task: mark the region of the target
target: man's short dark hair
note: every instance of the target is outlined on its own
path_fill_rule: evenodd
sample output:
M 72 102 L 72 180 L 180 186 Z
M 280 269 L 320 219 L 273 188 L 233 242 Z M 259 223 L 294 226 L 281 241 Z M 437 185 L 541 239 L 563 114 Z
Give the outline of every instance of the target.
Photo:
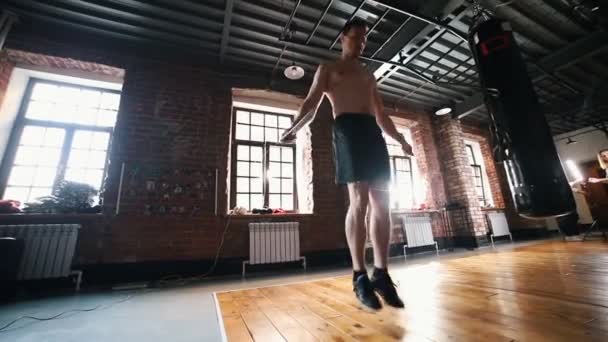
M 366 29 L 368 29 L 368 25 L 363 19 L 359 18 L 354 18 L 346 23 L 343 28 L 342 31 L 343 34 L 347 34 L 350 30 L 350 29 L 354 27 L 358 27 Z

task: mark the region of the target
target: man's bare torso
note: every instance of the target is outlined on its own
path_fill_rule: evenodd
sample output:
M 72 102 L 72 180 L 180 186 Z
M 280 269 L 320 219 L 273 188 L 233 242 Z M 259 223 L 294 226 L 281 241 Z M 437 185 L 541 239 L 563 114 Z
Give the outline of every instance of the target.
M 375 83 L 375 77 L 356 60 L 347 61 L 339 60 L 338 61 L 324 65 L 327 75 L 327 87 L 325 92 L 329 99 L 332 105 L 334 118 L 345 112 L 358 113 L 368 113 L 374 116 L 373 109 L 373 91 Z

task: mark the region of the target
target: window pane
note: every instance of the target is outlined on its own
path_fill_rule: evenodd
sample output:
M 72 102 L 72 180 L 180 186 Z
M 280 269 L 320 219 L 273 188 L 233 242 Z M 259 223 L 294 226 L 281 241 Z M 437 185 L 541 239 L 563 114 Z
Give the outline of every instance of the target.
M 67 102 L 69 103 L 58 103 L 51 115 L 49 119 L 53 121 L 60 122 L 73 122 L 75 118 L 76 114 L 76 107 L 74 104 Z
M 89 151 L 85 150 L 72 149 L 70 152 L 68 163 L 68 167 L 71 168 L 86 168 L 88 163 L 89 155 Z
M 293 210 L 293 196 L 291 195 L 282 195 L 282 208 L 286 210 Z
M 262 178 L 251 178 L 250 186 L 250 192 L 253 193 L 262 193 L 263 191 L 263 182 Z
M 49 120 L 55 104 L 49 102 L 43 101 L 45 102 L 39 101 L 31 101 L 27 107 L 26 117 L 30 119 L 45 120 Z
M 101 185 L 103 175 L 103 171 L 99 170 L 89 169 L 86 173 L 85 183 L 86 183 L 92 186 L 96 189 L 99 189 Z
M 249 132 L 249 126 L 240 124 L 237 124 L 236 131 L 236 139 L 241 140 L 248 140 L 250 139 Z
M 273 209 L 281 208 L 281 196 L 279 195 L 271 195 L 273 194 L 269 195 L 269 207 Z
M 259 162 L 263 161 L 263 151 L 262 147 L 251 146 L 251 160 L 254 161 L 259 161 Z
M 236 198 L 236 206 L 240 207 L 244 207 L 248 209 L 249 210 L 251 209 L 249 203 L 249 195 L 245 194 L 237 194 Z
M 30 193 L 30 188 L 26 187 L 16 187 L 10 186 L 8 187 L 7 187 L 4 193 L 3 199 L 7 199 L 19 201 L 23 204 L 28 201 L 29 191 Z
M 265 126 L 272 127 L 277 127 L 278 123 L 277 122 L 277 116 L 275 115 L 266 114 L 265 117 Z
M 65 133 L 64 129 L 54 128 L 47 128 L 45 132 L 44 139 L 42 145 L 48 147 L 62 147 L 63 145 Z
M 61 149 L 57 148 L 41 148 L 39 151 L 39 158 L 38 165 L 48 166 L 52 166 L 56 167 L 59 163 L 61 154 Z
M 280 177 L 280 169 L 281 165 L 280 163 L 270 162 L 269 165 L 269 169 L 268 171 L 269 177 Z
M 263 142 L 264 140 L 264 134 L 263 127 L 259 127 L 253 126 L 251 128 L 251 139 L 252 141 L 256 141 Z
M 75 104 L 78 98 L 79 100 L 80 96 L 80 88 L 78 88 L 70 86 L 60 86 L 56 94 L 56 96 L 54 100 L 58 103 L 68 103 Z
M 22 135 L 20 139 L 20 145 L 37 146 L 41 146 L 43 143 L 45 135 L 45 128 L 36 126 L 26 126 L 23 131 Z
M 72 168 L 68 168 L 65 173 L 65 177 L 64 175 L 65 180 L 70 181 L 82 183 L 86 183 L 86 173 L 85 169 L 77 168 L 79 169 Z
M 80 108 L 77 112 L 74 117 L 74 122 L 78 124 L 85 125 L 95 125 L 98 117 L 98 112 L 100 111 L 96 108 Z
M 249 163 L 247 162 L 237 162 L 237 176 L 249 176 Z
M 238 145 L 237 150 L 237 160 L 249 160 L 249 146 L 242 145 Z
M 258 163 L 252 162 L 251 164 L 250 175 L 253 177 L 261 177 L 263 176 L 263 172 L 262 163 Z
M 38 186 L 49 187 L 53 185 L 57 171 L 57 168 L 45 167 L 39 167 L 36 171 L 34 179 L 33 185 Z
M 280 147 L 275 146 L 271 146 L 270 148 L 269 155 L 270 161 L 279 161 L 281 160 Z
M 470 145 L 466 145 L 467 156 L 470 164 L 475 164 L 474 154 L 473 153 L 472 146 Z
M 290 178 L 293 176 L 293 164 L 287 163 L 283 163 L 282 166 L 282 172 L 281 177 L 285 177 Z
M 35 167 L 24 167 L 16 166 L 11 169 L 11 173 L 8 181 L 8 185 L 23 185 L 28 186 L 32 184 L 34 177 L 36 169 Z
M 98 169 L 102 169 L 105 167 L 106 157 L 106 152 L 102 151 L 90 151 L 89 154 L 89 158 L 87 164 L 86 163 L 87 168 Z
M 281 184 L 280 179 L 276 178 L 270 178 L 269 183 L 269 193 L 280 193 L 281 191 Z
M 279 128 L 283 128 L 286 129 L 291 127 L 291 119 L 287 117 L 281 116 L 278 117 L 278 122 Z
M 251 195 L 251 208 L 263 208 L 264 206 L 264 199 L 263 195 Z
M 72 148 L 81 149 L 89 149 L 91 145 L 93 136 L 93 132 L 91 131 L 83 131 L 79 130 L 74 133 L 72 144 Z
M 284 193 L 289 194 L 293 193 L 293 180 L 291 179 L 282 179 L 282 183 L 281 192 Z
M 38 100 L 48 100 L 53 101 L 55 100 L 58 89 L 57 85 L 42 83 L 36 83 L 33 88 L 31 98 Z
M 116 110 L 119 108 L 120 94 L 106 92 L 102 94 L 101 103 L 101 108 L 106 109 Z
M 241 193 L 245 193 L 249 192 L 249 178 L 239 177 L 237 177 L 236 192 Z
M 104 127 L 114 127 L 116 123 L 117 116 L 117 112 L 112 110 L 101 110 L 97 116 L 97 126 Z
M 96 150 L 103 151 L 107 151 L 109 140 L 110 134 L 105 132 L 97 132 L 93 133 L 91 145 L 91 149 Z
M 24 146 L 19 146 L 16 155 L 14 164 L 19 165 L 36 165 L 38 160 L 37 160 L 40 153 L 40 148 Z
M 251 113 L 251 123 L 252 125 L 256 125 L 263 126 L 264 124 L 264 116 L 263 114 L 255 113 Z
M 283 147 L 282 150 L 282 161 L 285 162 L 292 162 L 293 160 L 293 148 L 285 147 Z
M 249 112 L 238 110 L 236 112 L 236 119 L 237 123 L 242 123 L 249 124 Z
M 269 142 L 278 142 L 278 133 L 277 129 L 273 128 L 266 128 L 265 131 L 265 140 Z
M 31 202 L 37 201 L 40 197 L 43 197 L 51 195 L 52 191 L 52 187 L 35 187 L 31 189 L 31 190 L 28 201 Z
M 83 89 L 80 94 L 80 98 L 78 99 L 78 103 L 81 110 L 87 108 L 98 108 L 100 103 L 100 99 L 101 93 L 98 91 L 91 90 L 87 89 Z

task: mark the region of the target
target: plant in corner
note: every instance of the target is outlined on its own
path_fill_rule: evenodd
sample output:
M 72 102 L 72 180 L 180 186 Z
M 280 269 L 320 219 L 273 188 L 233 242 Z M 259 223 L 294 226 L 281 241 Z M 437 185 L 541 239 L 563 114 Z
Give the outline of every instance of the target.
M 93 187 L 87 184 L 68 181 L 62 181 L 58 186 L 52 195 L 38 198 L 37 202 L 27 203 L 25 205 L 24 212 L 29 213 L 94 213 L 99 212 L 99 206 L 92 207 L 93 197 L 98 193 Z

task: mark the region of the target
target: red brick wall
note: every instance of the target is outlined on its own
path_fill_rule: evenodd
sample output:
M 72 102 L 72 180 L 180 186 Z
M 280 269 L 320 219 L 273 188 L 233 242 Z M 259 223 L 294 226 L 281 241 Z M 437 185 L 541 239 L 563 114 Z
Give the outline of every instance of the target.
M 455 222 L 455 236 L 462 236 L 467 237 L 484 235 L 487 231 L 485 221 L 474 190 L 470 167 L 465 151 L 464 136 L 460 122 L 449 117 L 446 116 L 442 117 L 435 117 L 435 131 L 438 147 L 438 152 L 441 159 L 442 169 L 447 195 L 448 202 L 457 203 L 468 207 L 466 214 L 459 212 L 456 213 L 454 218 Z M 465 222 L 469 222 L 473 226 L 468 226 L 474 231 L 466 231 L 467 225 Z
M 8 84 L 15 64 L 8 58 L 5 52 L 1 52 L 0 55 L 0 105 L 1 107 L 6 92 L 8 88 Z
M 56 66 L 70 59 L 126 69 L 118 120 L 110 153 L 110 163 L 104 196 L 106 214 L 101 222 L 86 225 L 81 232 L 76 260 L 78 264 L 131 262 L 155 260 L 212 259 L 229 219 L 223 215 L 214 216 L 215 170 L 219 173 L 218 191 L 219 211 L 222 215 L 228 206 L 228 170 L 230 150 L 231 106 L 231 87 L 266 88 L 268 79 L 226 74 L 193 62 L 181 63 L 171 62 L 72 42 L 52 41 L 21 35 L 8 40 L 7 47 L 35 53 L 43 53 L 57 57 Z M 311 128 L 311 152 L 312 157 L 314 214 L 296 218 L 301 224 L 301 245 L 304 253 L 345 248 L 344 221 L 347 198 L 344 190 L 334 184 L 334 170 L 331 146 L 331 108 L 325 102 Z M 436 148 L 443 145 L 443 139 L 436 139 L 437 124 L 433 122 L 429 114 L 403 110 L 389 113 L 410 121 L 419 172 L 428 184 L 427 203 L 435 207 L 444 205 L 448 198 L 469 198 L 472 187 L 462 182 L 456 186 L 445 184 L 441 169 L 453 170 L 452 161 Z M 231 218 L 221 257 L 243 257 L 248 255 L 248 219 Z M 145 215 L 146 204 L 157 211 L 162 203 L 170 212 L 172 207 L 185 206 L 185 212 Z M 119 216 L 113 217 L 123 161 L 125 166 Z M 184 195 L 171 192 L 176 184 L 185 184 L 190 186 Z M 305 89 L 286 85 L 281 91 L 302 95 Z M 154 180 L 157 190 L 150 192 L 145 189 L 148 180 Z M 195 205 L 201 210 L 191 212 Z M 167 189 L 162 188 L 163 183 L 169 184 Z M 443 134 L 439 125 L 438 137 Z M 169 200 L 163 197 L 169 191 Z

